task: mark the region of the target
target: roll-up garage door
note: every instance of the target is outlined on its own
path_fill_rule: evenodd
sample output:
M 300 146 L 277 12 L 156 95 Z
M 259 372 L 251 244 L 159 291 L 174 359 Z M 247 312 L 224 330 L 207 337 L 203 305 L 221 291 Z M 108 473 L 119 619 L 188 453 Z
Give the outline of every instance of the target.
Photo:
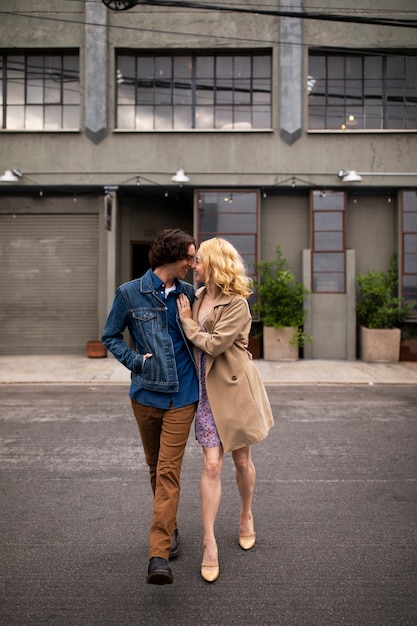
M 0 353 L 12 355 L 25 354 L 73 354 L 85 352 L 86 341 L 98 339 L 98 240 L 97 215 L 42 214 L 18 215 L 0 215 Z

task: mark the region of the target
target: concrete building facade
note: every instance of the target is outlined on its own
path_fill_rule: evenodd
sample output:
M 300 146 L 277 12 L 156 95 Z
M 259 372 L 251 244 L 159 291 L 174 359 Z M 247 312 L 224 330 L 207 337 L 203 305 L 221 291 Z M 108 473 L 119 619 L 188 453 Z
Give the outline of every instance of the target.
M 0 347 L 2 354 L 83 353 L 87 341 L 98 339 L 117 286 L 146 270 L 148 246 L 162 228 L 179 227 L 194 234 L 197 241 L 219 233 L 238 246 L 252 273 L 255 260 L 272 259 L 279 244 L 294 273 L 312 292 L 306 301 L 308 331 L 314 342 L 304 350 L 304 358 L 355 359 L 358 354 L 355 275 L 371 270 L 387 270 L 392 252 L 398 253 L 400 292 L 409 301 L 417 300 L 417 12 L 414 0 L 398 0 L 393 21 L 392 5 L 387 0 L 347 11 L 340 0 L 330 1 L 320 17 L 310 0 L 264 3 L 254 0 L 227 12 L 223 3 L 200 2 L 198 8 L 139 2 L 127 10 L 113 10 L 99 0 L 38 0 L 35 8 L 30 0 L 0 1 L 2 116 L 0 163 L 0 288 L 2 293 Z

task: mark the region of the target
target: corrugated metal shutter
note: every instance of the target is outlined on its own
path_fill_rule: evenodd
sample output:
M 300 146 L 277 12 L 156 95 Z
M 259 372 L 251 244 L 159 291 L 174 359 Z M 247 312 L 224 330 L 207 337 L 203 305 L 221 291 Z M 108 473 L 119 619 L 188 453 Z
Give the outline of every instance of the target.
M 86 341 L 97 339 L 98 327 L 98 238 L 97 215 L 41 214 L 0 215 L 0 354 L 65 354 L 85 352 Z

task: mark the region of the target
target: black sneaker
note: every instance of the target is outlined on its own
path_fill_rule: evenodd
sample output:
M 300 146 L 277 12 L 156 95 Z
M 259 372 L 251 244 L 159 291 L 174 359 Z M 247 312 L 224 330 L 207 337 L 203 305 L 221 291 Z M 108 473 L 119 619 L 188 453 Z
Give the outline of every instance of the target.
M 159 557 L 152 557 L 149 562 L 148 571 L 148 575 L 146 581 L 149 584 L 158 584 L 156 585 L 172 584 L 173 580 L 173 576 L 167 560 L 163 558 Z

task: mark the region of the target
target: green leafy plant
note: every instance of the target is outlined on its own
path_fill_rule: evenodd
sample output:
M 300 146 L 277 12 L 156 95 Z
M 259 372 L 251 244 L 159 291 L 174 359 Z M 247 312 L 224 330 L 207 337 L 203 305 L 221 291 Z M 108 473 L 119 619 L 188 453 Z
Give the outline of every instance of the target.
M 356 305 L 359 321 L 362 325 L 372 329 L 386 329 L 397 327 L 406 319 L 407 315 L 412 308 L 412 304 L 404 304 L 401 297 L 397 297 L 398 287 L 398 272 L 397 265 L 398 261 L 397 254 L 393 253 L 391 256 L 389 267 L 387 272 L 379 272 L 372 270 L 364 274 L 360 274 L 355 278 L 358 286 L 358 301 Z
M 306 342 L 311 342 L 311 338 L 304 333 L 303 326 L 305 317 L 304 298 L 310 293 L 301 282 L 296 281 L 295 276 L 288 267 L 287 261 L 283 254 L 279 245 L 277 244 L 274 261 L 261 261 L 255 265 L 259 279 L 253 282 L 258 298 L 257 303 L 253 305 L 253 311 L 265 326 L 277 328 L 294 327 L 294 331 L 291 343 L 302 347 Z

